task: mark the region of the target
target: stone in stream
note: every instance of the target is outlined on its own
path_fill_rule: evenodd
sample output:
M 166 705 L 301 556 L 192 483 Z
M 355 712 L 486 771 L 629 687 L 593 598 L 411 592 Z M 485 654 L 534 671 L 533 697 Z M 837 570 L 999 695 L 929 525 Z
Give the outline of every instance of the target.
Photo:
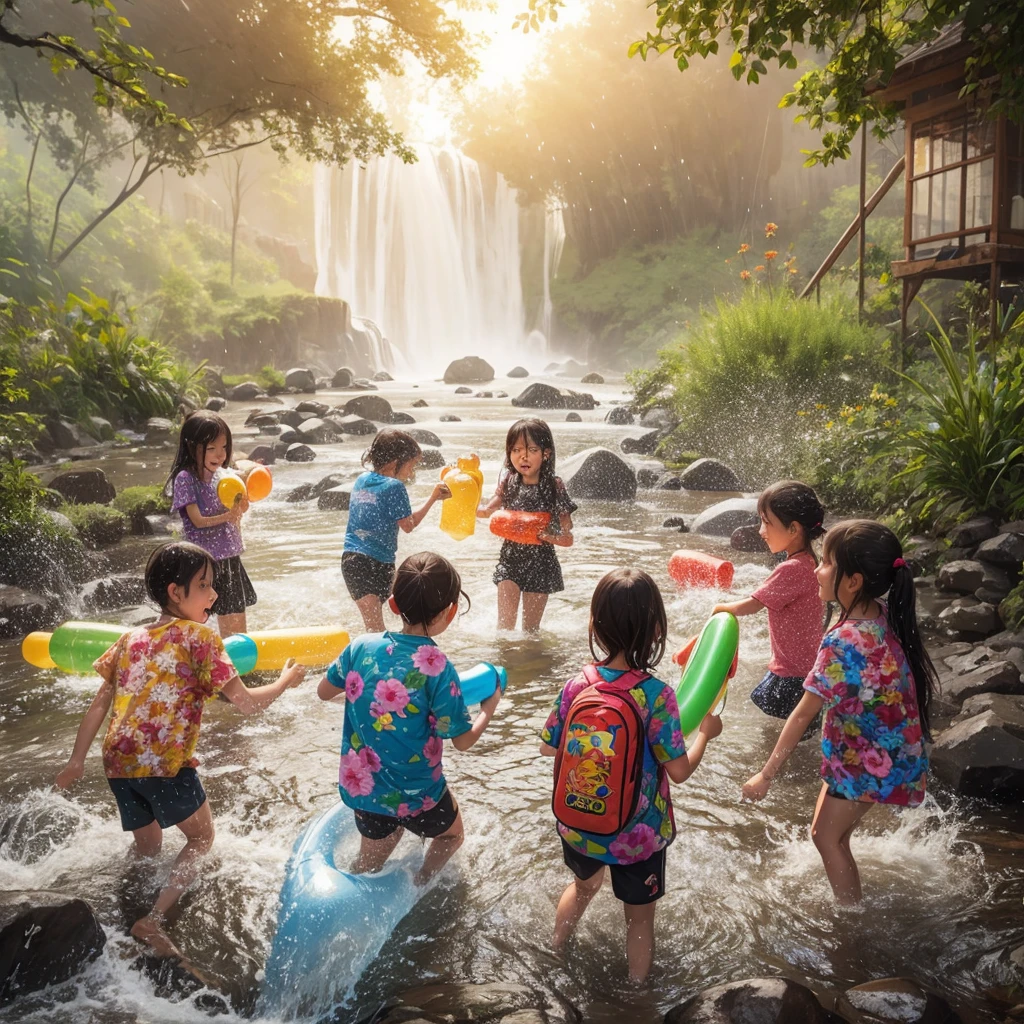
M 661 476 L 661 472 L 645 465 L 637 470 L 637 482 L 639 487 L 649 489 L 655 488 Z
M 1013 659 L 1008 658 L 988 661 L 969 671 L 949 674 L 940 674 L 939 685 L 939 695 L 945 705 L 957 708 L 967 699 L 985 693 L 997 693 L 1013 695 L 1024 694 L 1019 665 Z
M 252 448 L 248 455 L 248 460 L 260 463 L 264 465 L 273 465 L 276 461 L 276 456 L 273 448 L 268 445 L 261 444 Z
M 664 1024 L 834 1024 L 842 1024 L 842 1019 L 825 1010 L 810 989 L 800 983 L 784 978 L 754 978 L 731 982 L 706 989 L 687 1002 L 668 1011 L 664 1018 Z
M 312 412 L 303 412 L 296 409 L 289 409 L 281 412 L 277 415 L 278 421 L 294 429 L 298 429 L 307 419 L 316 418 Z
M 684 516 L 673 516 L 665 519 L 662 524 L 662 528 L 670 528 L 675 529 L 679 532 L 684 533 L 689 532 Z
M 99 611 L 104 612 L 119 608 L 144 604 L 148 597 L 145 579 L 141 576 L 125 573 L 115 574 L 92 581 L 83 588 L 80 595 L 86 609 L 91 612 Z
M 735 529 L 730 536 L 730 546 L 735 550 L 753 553 L 769 553 L 770 549 L 759 533 L 759 526 L 747 525 Z
M 372 379 L 377 382 L 392 382 L 394 379 L 387 371 L 381 370 L 373 374 Z
M 298 428 L 298 432 L 302 441 L 318 444 L 330 443 L 338 439 L 342 432 L 339 426 L 331 419 L 322 420 L 315 417 L 303 422 Z
M 341 416 L 336 414 L 329 417 L 329 422 L 333 423 L 341 433 L 363 436 L 377 434 L 377 427 L 371 421 L 356 414 Z
M 528 371 L 523 367 L 517 365 L 508 371 L 506 375 L 509 378 L 525 378 L 529 376 Z
M 615 406 L 608 411 L 604 418 L 606 422 L 616 425 L 631 425 L 634 421 L 634 415 L 628 406 L 623 405 L 619 406 Z
M 494 379 L 494 371 L 492 366 L 481 357 L 472 355 L 453 360 L 446 369 L 443 378 L 445 384 L 478 384 L 490 382 Z
M 947 536 L 951 546 L 968 548 L 973 547 L 995 536 L 1000 532 L 995 521 L 988 517 L 977 517 L 966 522 L 953 527 L 948 531 Z
M 956 560 L 942 565 L 939 571 L 936 583 L 937 589 L 964 594 L 970 594 L 983 584 L 985 576 L 985 565 L 981 562 L 974 560 Z
M 740 527 L 749 525 L 760 526 L 760 519 L 757 509 L 757 498 L 729 498 L 711 505 L 697 516 L 691 524 L 691 531 L 697 534 L 730 538 L 733 532 Z
M 659 490 L 681 490 L 683 486 L 681 479 L 676 473 L 666 472 L 660 476 L 656 485 Z
M 461 422 L 461 417 L 453 414 L 446 414 L 439 417 L 439 422 Z
M 509 397 L 507 391 L 500 390 L 495 392 L 494 397 L 500 399 Z
M 625 438 L 620 443 L 620 448 L 624 454 L 636 454 L 649 455 L 653 454 L 659 441 L 663 435 L 661 429 L 655 429 L 643 435 L 639 438 Z
M 434 447 L 440 447 L 442 443 L 441 439 L 434 433 L 428 430 L 421 428 L 415 428 L 407 432 L 421 445 L 426 445 Z
M 316 375 L 308 368 L 297 367 L 288 370 L 285 376 L 285 386 L 288 388 L 296 388 L 299 392 L 310 393 L 315 392 L 316 386 Z
M 290 462 L 310 462 L 314 460 L 316 456 L 315 451 L 306 444 L 298 443 L 288 445 L 285 454 L 286 460 Z
M 455 389 L 454 394 L 473 394 L 472 388 L 464 386 L 460 386 Z
M 344 404 L 344 414 L 349 415 L 354 415 L 380 423 L 392 423 L 393 410 L 389 401 L 379 395 L 365 394 L 351 399 Z
M 962 597 L 956 599 L 938 615 L 941 624 L 952 631 L 980 636 L 987 636 L 997 632 L 1004 627 L 996 606 L 981 602 L 973 597 Z
M 729 491 L 733 492 L 743 490 L 736 474 L 729 466 L 713 458 L 700 458 L 691 463 L 681 474 L 682 487 L 688 490 L 713 491 Z
M 438 448 L 428 446 L 422 449 L 420 458 L 416 468 L 427 470 L 438 469 L 447 465 L 448 461 Z
M 412 408 L 428 408 L 428 402 L 421 398 L 415 400 L 412 404 Z
M 592 395 L 561 388 L 539 382 L 528 385 L 519 395 L 512 399 L 512 406 L 540 409 L 564 409 L 591 410 L 596 406 Z
M 317 507 L 321 511 L 347 511 L 350 505 L 351 493 L 351 485 L 340 485 L 325 491 L 319 495 Z
M 0 583 L 0 639 L 20 638 L 26 634 L 41 629 L 51 629 L 58 625 L 64 616 L 64 610 L 61 601 L 53 595 L 35 593 L 16 586 Z
M 340 389 L 350 386 L 355 376 L 353 371 L 347 367 L 340 367 L 334 374 L 331 382 L 333 388 Z
M 227 391 L 226 397 L 232 401 L 250 401 L 260 397 L 264 397 L 264 393 L 258 384 L 252 381 L 247 381 L 230 388 Z
M 839 997 L 836 1007 L 841 1013 L 843 1020 L 865 1020 L 875 1024 L 962 1024 L 962 1020 L 945 999 L 925 989 L 912 979 L 895 977 L 875 980 L 852 987 Z
M 111 423 L 102 417 L 92 415 L 88 417 L 89 425 L 89 432 L 96 438 L 103 440 L 112 440 L 114 437 L 114 429 Z
M 579 413 L 575 412 L 569 412 L 566 416 L 566 422 L 582 422 L 582 418 Z
M 341 486 L 350 480 L 350 476 L 339 473 L 333 473 L 321 478 L 317 483 L 301 483 L 290 491 L 285 500 L 290 503 L 295 503 L 318 498 L 327 491 Z
M 322 402 L 311 400 L 303 400 L 295 406 L 296 411 L 305 413 L 307 412 L 317 417 L 322 418 L 329 412 L 330 408 L 328 405 Z
M 558 473 L 572 497 L 601 500 L 631 500 L 635 498 L 637 485 L 636 476 L 632 468 L 618 455 L 606 448 L 594 446 L 559 462 Z
M 601 374 L 596 372 L 590 372 L 583 375 L 580 379 L 580 383 L 587 384 L 605 384 L 605 379 Z
M 70 504 L 110 504 L 117 492 L 101 469 L 87 469 L 66 471 L 57 475 L 47 486 L 62 495 Z
M 277 435 L 277 441 L 273 446 L 274 454 L 283 454 L 286 446 L 299 440 L 299 434 L 297 430 L 291 427 L 283 427 L 279 435 Z M 282 443 L 285 447 L 280 453 L 278 453 L 278 449 Z
M 91 447 L 98 444 L 97 440 L 88 433 L 78 424 L 67 420 L 57 419 L 52 419 L 47 421 L 47 431 L 53 446 L 59 449 L 67 449 L 81 447 Z
M 390 420 L 391 425 L 406 425 L 416 423 L 415 417 L 408 413 L 403 411 L 397 411 L 392 413 Z
M 172 439 L 172 435 L 177 432 L 177 427 L 170 419 L 163 417 L 150 417 L 146 422 L 144 428 L 145 439 L 144 443 L 148 445 L 164 444 Z
M 478 398 L 493 398 L 495 394 L 491 391 L 480 391 L 475 393 L 473 397 Z
M 1024 560 L 1024 536 L 1016 533 L 1003 533 L 984 541 L 976 548 L 975 557 L 979 560 L 1013 568 L 1016 572 L 1020 571 L 1021 565 Z

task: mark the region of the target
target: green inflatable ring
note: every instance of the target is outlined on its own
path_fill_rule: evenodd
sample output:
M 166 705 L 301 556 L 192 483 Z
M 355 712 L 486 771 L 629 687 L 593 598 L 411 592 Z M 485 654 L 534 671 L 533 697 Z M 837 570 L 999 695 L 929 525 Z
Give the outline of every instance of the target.
M 81 673 L 91 673 L 94 661 L 107 651 L 127 631 L 125 627 L 116 625 L 71 621 L 57 627 L 50 638 L 49 653 L 54 663 L 61 669 L 68 672 Z
M 705 625 L 693 648 L 676 689 L 682 733 L 687 738 L 698 729 L 705 716 L 715 707 L 727 683 L 738 650 L 739 629 L 736 617 L 729 612 L 719 612 L 712 616 Z

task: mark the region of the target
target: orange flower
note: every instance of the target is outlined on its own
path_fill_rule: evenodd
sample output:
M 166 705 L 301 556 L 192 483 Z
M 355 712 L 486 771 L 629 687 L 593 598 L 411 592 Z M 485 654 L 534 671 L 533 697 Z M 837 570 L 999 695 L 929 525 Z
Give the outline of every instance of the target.
M 764 253 L 764 256 L 767 261 L 771 261 L 775 259 L 778 254 L 778 250 L 769 250 Z
M 768 222 L 765 227 L 765 234 L 766 238 L 774 237 L 778 229 L 778 225 L 772 222 Z
M 751 276 L 751 272 L 745 269 L 740 272 L 740 276 L 742 280 L 749 280 Z
M 742 243 L 740 247 L 737 251 L 738 254 L 743 254 L 750 250 L 750 245 L 747 243 Z
M 762 272 L 766 269 L 764 265 L 759 265 L 755 267 L 755 271 Z
M 796 275 L 798 271 L 795 267 L 791 267 L 789 268 L 788 269 L 788 273 L 792 275 Z

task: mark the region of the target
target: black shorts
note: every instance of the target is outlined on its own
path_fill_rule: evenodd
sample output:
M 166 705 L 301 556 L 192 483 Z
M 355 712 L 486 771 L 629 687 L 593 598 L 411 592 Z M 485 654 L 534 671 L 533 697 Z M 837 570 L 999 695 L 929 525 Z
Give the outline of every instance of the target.
M 660 899 L 665 890 L 666 848 L 661 849 L 642 862 L 628 865 L 608 864 L 586 856 L 573 848 L 562 838 L 563 858 L 565 863 L 580 880 L 589 879 L 602 868 L 610 868 L 614 896 L 623 903 L 631 905 L 645 905 Z
M 382 604 L 390 597 L 396 570 L 395 563 L 382 563 L 369 556 L 356 552 L 345 551 L 342 556 L 341 568 L 344 581 L 352 599 L 357 601 L 369 594 L 377 596 Z
M 434 807 L 415 816 L 407 817 L 397 817 L 358 810 L 354 810 L 356 827 L 361 835 L 372 840 L 386 839 L 399 828 L 404 828 L 416 835 L 427 838 L 434 838 L 446 832 L 456 820 L 459 812 L 458 805 L 447 788 L 441 799 Z
M 248 606 L 254 605 L 257 601 L 257 596 L 239 555 L 214 562 L 214 578 L 213 585 L 218 597 L 212 608 L 212 613 L 218 615 L 243 614 Z
M 207 797 L 195 769 L 190 767 L 184 767 L 173 777 L 107 778 L 117 802 L 124 831 L 133 831 L 144 827 L 156 820 L 163 830 L 176 825 L 190 817 L 205 803 Z
M 537 545 L 526 545 L 505 540 L 501 548 L 498 563 L 492 579 L 496 585 L 508 580 L 513 583 L 523 592 L 549 594 L 565 590 L 560 563 L 553 545 L 547 542 Z

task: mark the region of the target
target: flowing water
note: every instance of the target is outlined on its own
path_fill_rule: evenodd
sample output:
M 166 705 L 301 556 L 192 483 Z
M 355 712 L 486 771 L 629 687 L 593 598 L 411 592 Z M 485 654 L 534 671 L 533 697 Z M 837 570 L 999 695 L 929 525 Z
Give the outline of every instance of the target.
M 352 1022 L 407 987 L 440 981 L 507 981 L 537 988 L 580 1009 L 585 1020 L 657 1021 L 665 1010 L 710 984 L 780 972 L 826 991 L 893 974 L 908 974 L 946 994 L 972 1021 L 996 1020 L 985 992 L 1014 984 L 1005 950 L 1023 943 L 1024 845 L 1019 818 L 929 802 L 916 812 L 873 811 L 854 840 L 867 895 L 861 910 L 837 911 L 806 829 L 818 788 L 815 744 L 803 744 L 763 805 L 741 804 L 739 786 L 763 761 L 779 732 L 745 697 L 766 665 L 768 642 L 764 617 L 743 620 L 740 667 L 725 716 L 725 728 L 693 778 L 673 791 L 679 835 L 669 851 L 667 893 L 658 905 L 656 966 L 646 992 L 626 984 L 622 909 L 605 887 L 563 956 L 547 949 L 556 900 L 568 880 L 549 808 L 551 763 L 537 755 L 537 735 L 559 686 L 587 659 L 586 612 L 595 581 L 612 567 L 633 563 L 661 582 L 669 611 L 671 650 L 701 626 L 720 593 L 677 593 L 664 573 L 667 557 L 676 546 L 707 544 L 660 527 L 665 515 L 695 512 L 720 496 L 681 492 L 642 492 L 637 503 L 584 502 L 575 518 L 575 547 L 561 553 L 567 590 L 551 599 L 539 638 L 495 634 L 495 589 L 490 580 L 499 542 L 485 529 L 458 545 L 439 532 L 436 510 L 412 535 L 400 535 L 400 556 L 428 547 L 454 559 L 474 604 L 439 640 L 459 667 L 487 659 L 508 667 L 509 692 L 489 730 L 470 752 L 446 751 L 446 773 L 464 811 L 468 840 L 451 864 L 395 931 L 337 1016 Z M 69 795 L 50 790 L 97 684 L 95 678 L 34 669 L 21 662 L 16 643 L 0 644 L 0 749 L 6 776 L 0 799 L 0 887 L 53 891 L 84 897 L 97 908 L 111 940 L 101 958 L 74 980 L 0 1010 L 2 1020 L 118 1024 L 139 1020 L 195 1022 L 206 1018 L 202 998 L 156 999 L 154 981 L 132 967 L 138 949 L 123 931 L 153 894 L 126 866 L 127 845 L 94 747 L 84 781 Z M 275 920 L 276 898 L 291 845 L 310 816 L 335 802 L 341 708 L 317 701 L 313 672 L 304 687 L 288 692 L 265 713 L 248 720 L 221 702 L 207 709 L 200 745 L 201 771 L 217 824 L 215 851 L 201 884 L 185 897 L 173 934 L 194 959 L 239 994 L 233 1015 L 251 1015 Z M 342 622 L 355 633 L 358 621 L 338 571 L 346 516 L 282 500 L 292 486 L 340 470 L 355 474 L 362 444 L 356 440 L 319 448 L 315 463 L 275 467 L 275 492 L 246 518 L 247 565 L 260 597 L 250 616 L 250 628 Z M 398 410 L 423 396 L 431 407 L 413 410 L 419 424 L 440 434 L 448 458 L 476 449 L 492 487 L 512 411 L 507 401 L 466 398 L 439 384 L 392 384 L 382 390 Z M 574 425 L 551 413 L 560 457 L 597 443 L 612 446 L 637 429 L 605 425 L 601 415 L 622 390 L 609 384 L 593 390 L 606 404 Z M 169 450 L 112 453 L 103 464 L 116 483 L 157 481 L 170 465 Z M 739 556 L 734 593 L 746 594 L 769 570 L 757 556 Z M 117 549 L 114 560 L 138 570 L 152 541 L 137 541 Z M 426 497 L 435 475 L 424 471 L 410 488 L 414 507 Z M 406 836 L 395 855 L 416 862 L 420 841 Z M 159 864 L 165 869 L 181 842 L 172 829 Z M 126 624 L 143 620 L 144 608 L 107 615 Z M 235 450 L 247 450 L 246 432 L 237 430 Z M 448 411 L 464 417 L 461 423 L 437 422 Z M 246 411 L 235 406 L 230 421 L 240 425 Z

